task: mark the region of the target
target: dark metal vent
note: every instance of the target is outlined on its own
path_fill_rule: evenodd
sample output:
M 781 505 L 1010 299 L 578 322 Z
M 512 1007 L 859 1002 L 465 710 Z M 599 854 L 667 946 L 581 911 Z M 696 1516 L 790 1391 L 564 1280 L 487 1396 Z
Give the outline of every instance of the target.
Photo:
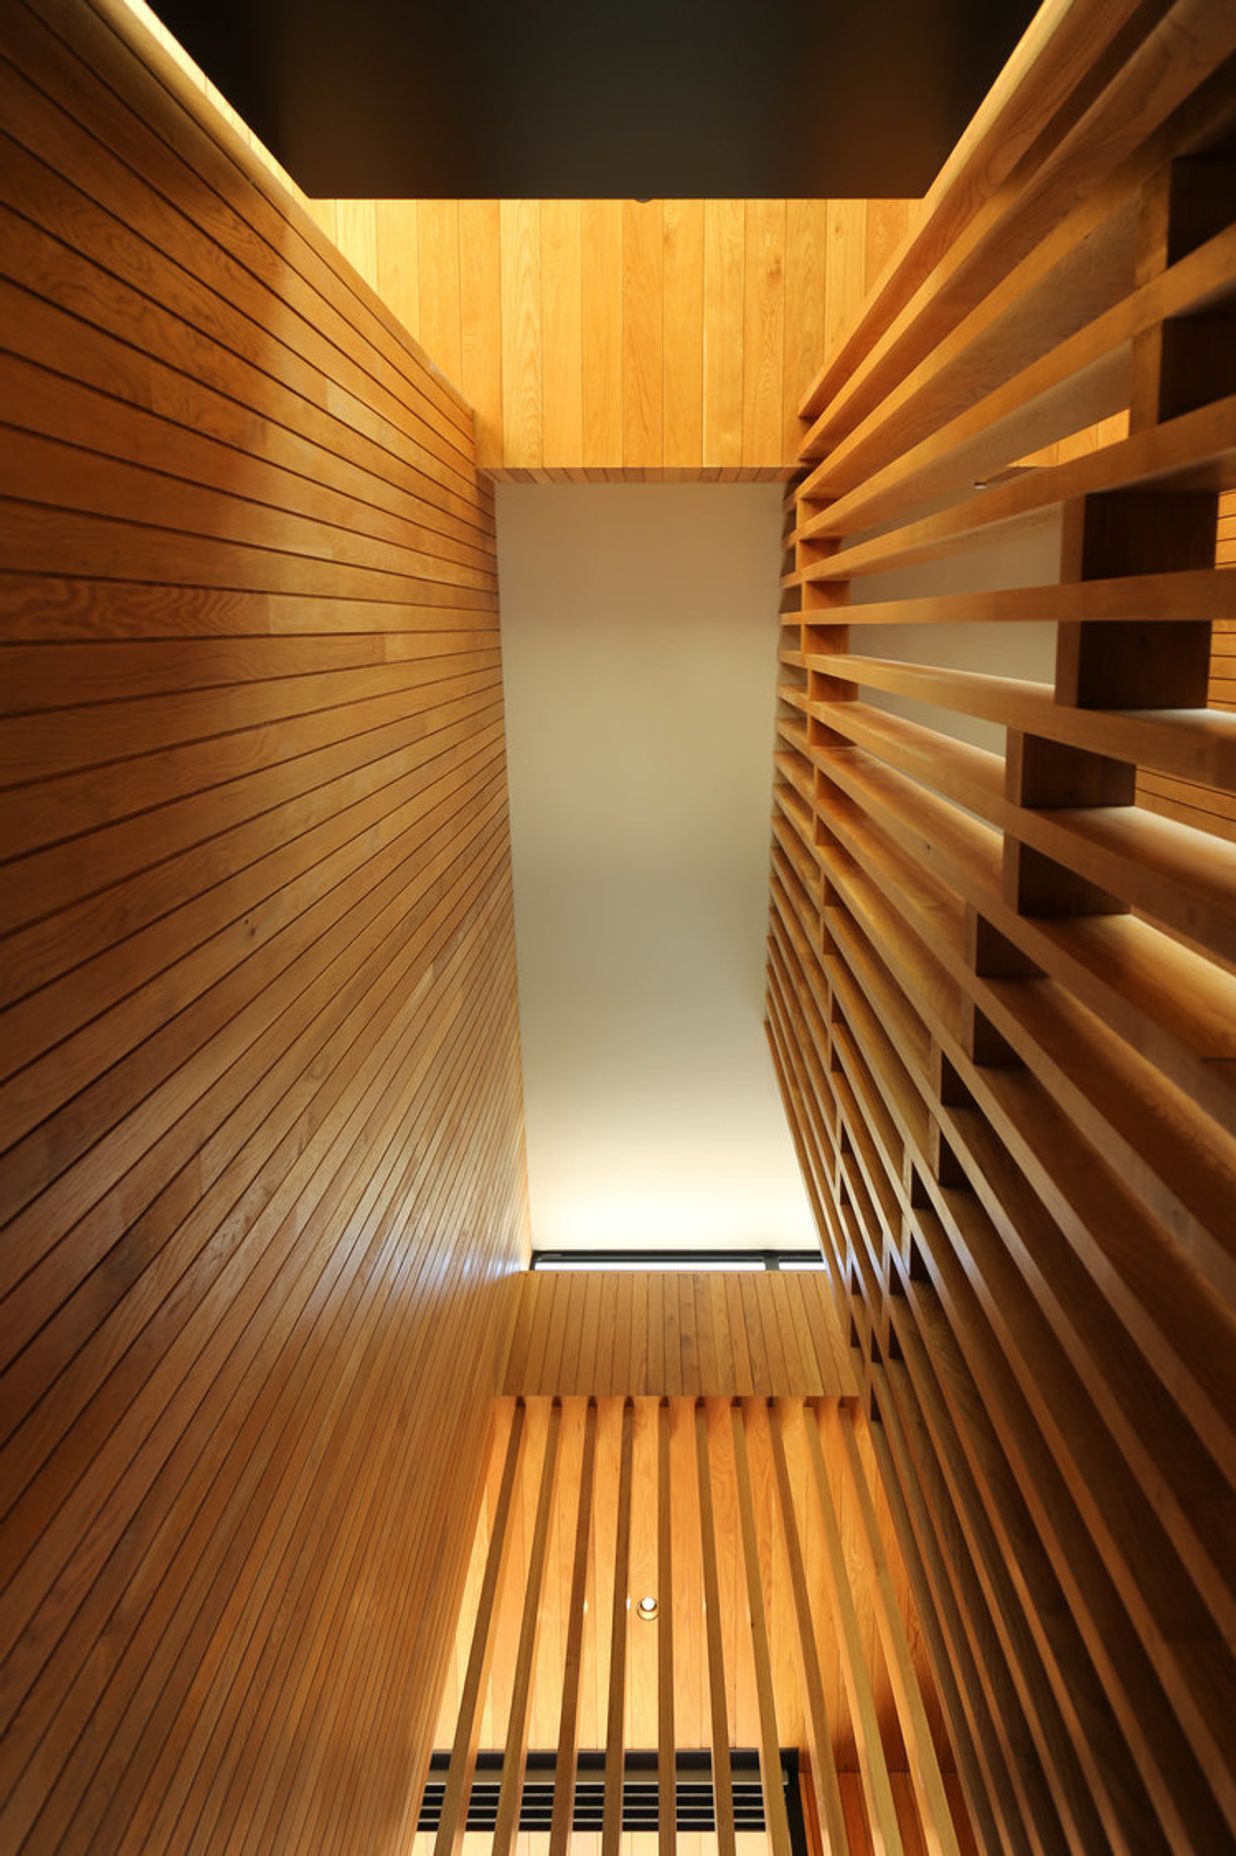
M 683 1750 L 676 1759 L 675 1816 L 678 1831 L 715 1832 L 716 1824 L 710 1754 Z M 629 1752 L 624 1761 L 622 1828 L 626 1831 L 655 1831 L 660 1827 L 656 1752 Z M 758 1754 L 754 1749 L 735 1749 L 731 1752 L 735 1829 L 762 1833 L 766 1827 Z M 553 1808 L 555 1755 L 551 1752 L 529 1752 L 519 1820 L 519 1830 L 549 1832 Z M 573 1822 L 575 1832 L 601 1832 L 604 1806 L 604 1753 L 582 1752 L 578 1760 Z M 468 1831 L 491 1832 L 495 1829 L 503 1755 L 499 1752 L 479 1752 L 466 1823 Z M 417 1829 L 434 1833 L 439 1826 L 450 1754 L 434 1753 Z M 782 1772 L 792 1824 L 797 1817 L 797 1753 L 785 1749 L 782 1756 Z

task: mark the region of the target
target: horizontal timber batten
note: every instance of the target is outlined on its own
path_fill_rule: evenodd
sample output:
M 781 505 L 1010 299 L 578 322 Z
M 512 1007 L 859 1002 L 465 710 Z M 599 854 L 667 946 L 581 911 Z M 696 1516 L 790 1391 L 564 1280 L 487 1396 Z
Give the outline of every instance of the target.
M 1159 8 L 1046 5 L 850 331 L 829 356 L 802 408 L 810 423 L 785 533 L 767 1000 L 768 1037 L 889 1503 L 974 1822 L 987 1846 L 1020 1851 L 1212 1850 L 1236 1836 L 1236 1558 L 1233 1554 L 1236 1361 L 1236 734 L 1232 642 L 1236 312 L 1236 13 L 1178 0 Z
M 0 1843 L 6 1849 L 408 1849 L 478 1510 L 512 1308 L 510 1277 L 526 1263 L 526 1202 L 492 490 L 476 471 L 472 414 L 302 208 L 121 1 L 34 0 L 5 12 L 0 384 L 7 424 L 0 468 L 0 776 L 5 802 L 0 1009 L 0 1506 Z

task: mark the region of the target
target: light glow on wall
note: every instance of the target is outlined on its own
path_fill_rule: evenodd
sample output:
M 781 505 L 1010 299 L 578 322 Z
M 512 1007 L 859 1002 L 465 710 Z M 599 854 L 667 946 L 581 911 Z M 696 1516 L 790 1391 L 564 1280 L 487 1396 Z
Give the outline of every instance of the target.
M 498 485 L 497 515 L 532 1246 L 555 1250 L 814 1249 L 818 1244 L 769 1055 L 763 1023 L 780 546 L 781 486 L 769 485 Z

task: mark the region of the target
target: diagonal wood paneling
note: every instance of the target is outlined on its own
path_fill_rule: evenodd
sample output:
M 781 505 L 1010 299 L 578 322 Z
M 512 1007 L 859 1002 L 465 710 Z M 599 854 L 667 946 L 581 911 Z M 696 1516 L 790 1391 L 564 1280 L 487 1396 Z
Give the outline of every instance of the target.
M 404 1850 L 483 1475 L 490 1404 L 524 1238 L 522 1133 L 491 491 L 476 475 L 471 414 L 313 224 L 121 6 L 42 0 L 4 12 L 0 495 L 0 770 L 4 791 L 0 1334 L 0 1569 L 0 1842 L 6 1850 Z

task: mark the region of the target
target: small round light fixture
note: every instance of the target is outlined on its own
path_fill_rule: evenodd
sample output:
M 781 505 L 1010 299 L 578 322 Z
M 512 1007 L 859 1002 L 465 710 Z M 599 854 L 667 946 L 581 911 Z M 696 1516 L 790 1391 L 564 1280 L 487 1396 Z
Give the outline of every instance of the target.
M 652 1595 L 646 1595 L 638 1601 L 636 1608 L 639 1618 L 647 1622 L 654 1621 L 658 1615 L 659 1607 L 657 1598 Z

